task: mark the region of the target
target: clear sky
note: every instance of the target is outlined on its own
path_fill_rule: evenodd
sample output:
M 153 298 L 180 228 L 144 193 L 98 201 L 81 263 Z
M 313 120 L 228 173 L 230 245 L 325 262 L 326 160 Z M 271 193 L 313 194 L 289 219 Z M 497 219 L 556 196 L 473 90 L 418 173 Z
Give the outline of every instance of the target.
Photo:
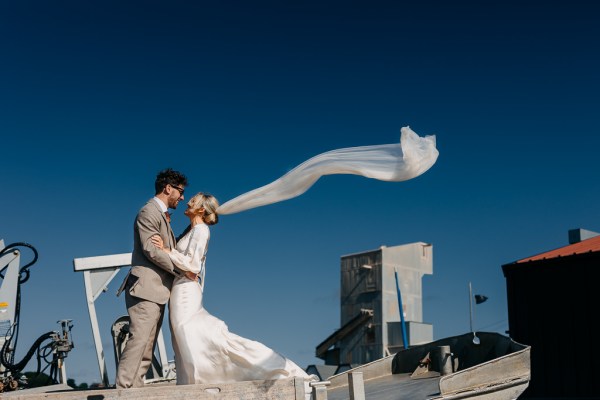
M 57 319 L 73 319 L 75 348 L 67 358 L 67 375 L 78 383 L 100 381 L 86 305 L 82 274 L 73 271 L 73 258 L 131 252 L 134 214 L 152 196 L 155 173 L 168 166 L 183 171 L 191 180 L 186 195 L 207 190 L 223 202 L 249 190 L 267 184 L 310 157 L 338 148 L 399 142 L 400 128 L 407 125 L 420 135 L 436 135 L 440 155 L 434 167 L 410 182 L 384 182 L 351 175 L 323 177 L 304 196 L 222 218 L 213 229 L 207 261 L 206 309 L 227 322 L 231 331 L 260 341 L 304 366 L 323 363 L 314 356 L 316 346 L 340 326 L 340 257 L 347 254 L 420 241 L 433 244 L 433 275 L 423 277 L 424 322 L 434 324 L 434 339 L 469 332 L 468 283 L 490 299 L 476 307 L 475 330 L 505 332 L 508 328 L 503 264 L 568 244 L 568 229 L 581 228 L 599 232 L 600 64 L 600 14 L 594 2 L 501 1 L 392 1 L 59 1 L 0 1 L 0 163 L 3 185 L 0 201 L 0 240 L 33 244 L 40 256 L 22 290 L 21 331 L 16 355 L 19 361 L 39 335 L 58 328 Z M 100 321 L 111 382 L 115 382 L 110 324 L 125 312 L 124 299 L 114 297 L 123 271 L 96 303 Z M 188 224 L 180 204 L 172 223 L 176 234 Z M 168 327 L 164 328 L 171 356 Z

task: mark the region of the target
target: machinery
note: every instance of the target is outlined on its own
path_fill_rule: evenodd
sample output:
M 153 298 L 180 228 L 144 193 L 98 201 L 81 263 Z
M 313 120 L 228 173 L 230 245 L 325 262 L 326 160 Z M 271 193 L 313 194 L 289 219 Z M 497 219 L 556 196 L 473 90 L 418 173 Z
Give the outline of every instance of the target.
M 28 379 L 22 372 L 35 354 L 37 361 L 37 375 L 47 374 L 48 378 L 47 384 L 67 383 L 64 361 L 69 351 L 74 347 L 71 337 L 71 330 L 73 326 L 70 320 L 57 321 L 61 327 L 61 331 L 50 331 L 40 336 L 33 344 L 22 360 L 16 362 L 15 357 L 19 331 L 21 290 L 21 285 L 30 279 L 30 268 L 38 259 L 38 252 L 32 245 L 22 242 L 4 245 L 4 241 L 0 239 L 0 392 L 19 389 L 28 387 Z M 33 260 L 20 268 L 21 250 L 25 248 L 33 252 Z

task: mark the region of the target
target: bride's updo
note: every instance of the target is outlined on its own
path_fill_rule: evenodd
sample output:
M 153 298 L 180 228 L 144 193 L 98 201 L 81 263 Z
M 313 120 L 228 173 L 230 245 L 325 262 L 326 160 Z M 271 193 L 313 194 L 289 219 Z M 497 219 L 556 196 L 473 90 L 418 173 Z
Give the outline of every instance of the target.
M 201 214 L 201 209 L 204 209 L 203 221 L 208 225 L 215 225 L 218 221 L 218 215 L 216 211 L 219 205 L 219 203 L 215 197 L 210 194 L 200 192 L 193 196 L 187 203 L 190 208 L 190 211 L 195 214 Z

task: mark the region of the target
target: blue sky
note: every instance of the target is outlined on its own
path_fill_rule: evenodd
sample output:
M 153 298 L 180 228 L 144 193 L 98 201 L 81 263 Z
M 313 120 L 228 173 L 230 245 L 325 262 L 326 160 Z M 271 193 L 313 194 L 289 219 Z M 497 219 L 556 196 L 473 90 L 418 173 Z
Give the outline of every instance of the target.
M 422 176 L 408 182 L 383 182 L 350 175 L 324 177 L 299 198 L 225 217 L 213 229 L 207 265 L 206 308 L 227 322 L 231 331 L 267 344 L 303 366 L 323 363 L 314 357 L 315 347 L 339 327 L 340 256 L 347 254 L 420 241 L 433 244 L 433 275 L 423 277 L 424 321 L 434 325 L 434 339 L 469 331 L 468 283 L 490 299 L 476 308 L 475 330 L 504 332 L 507 328 L 506 287 L 500 265 L 568 244 L 567 230 L 579 227 L 600 232 L 598 171 L 600 83 L 599 16 L 594 2 L 491 2 L 305 1 L 301 2 L 73 1 L 25 1 L 0 3 L 0 129 L 2 140 L 0 163 L 4 184 L 0 204 L 0 240 L 33 244 L 40 256 L 22 290 L 21 333 L 16 355 L 19 360 L 38 336 L 58 328 L 57 319 L 73 318 L 75 347 L 67 359 L 67 374 L 79 383 L 99 380 L 81 273 L 73 272 L 73 258 L 131 252 L 133 220 L 138 209 L 153 195 L 153 179 L 159 170 L 169 166 L 185 172 L 191 181 L 186 193 L 209 191 L 222 202 L 274 180 L 309 157 L 338 148 L 398 142 L 401 126 L 409 126 L 421 136 L 435 134 L 440 155 L 436 164 Z M 97 303 L 111 382 L 115 379 L 109 325 L 126 312 L 123 299 L 114 297 L 120 274 Z M 172 227 L 179 233 L 188 223 L 181 206 L 175 213 Z

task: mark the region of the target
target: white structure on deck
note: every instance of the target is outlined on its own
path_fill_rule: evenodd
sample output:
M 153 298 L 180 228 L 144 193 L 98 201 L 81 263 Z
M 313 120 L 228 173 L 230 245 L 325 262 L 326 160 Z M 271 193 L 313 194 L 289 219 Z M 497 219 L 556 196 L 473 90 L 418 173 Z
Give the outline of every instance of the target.
M 131 253 L 117 254 L 73 259 L 74 272 L 83 272 L 84 283 L 89 315 L 93 334 L 101 380 L 105 388 L 110 386 L 106 365 L 106 361 L 95 306 L 95 302 L 102 293 L 106 292 L 109 284 L 122 268 L 131 266 Z M 168 361 L 163 334 L 161 328 L 158 337 L 152 365 L 146 376 L 146 383 L 154 381 L 175 380 L 174 363 Z M 124 316 L 118 319 L 113 325 L 113 339 L 116 365 L 118 365 L 121 351 L 129 335 L 128 334 L 119 335 L 119 332 L 115 332 L 115 328 L 123 329 L 123 325 L 128 325 L 128 317 Z M 116 343 L 116 336 L 125 338 L 122 342 Z

